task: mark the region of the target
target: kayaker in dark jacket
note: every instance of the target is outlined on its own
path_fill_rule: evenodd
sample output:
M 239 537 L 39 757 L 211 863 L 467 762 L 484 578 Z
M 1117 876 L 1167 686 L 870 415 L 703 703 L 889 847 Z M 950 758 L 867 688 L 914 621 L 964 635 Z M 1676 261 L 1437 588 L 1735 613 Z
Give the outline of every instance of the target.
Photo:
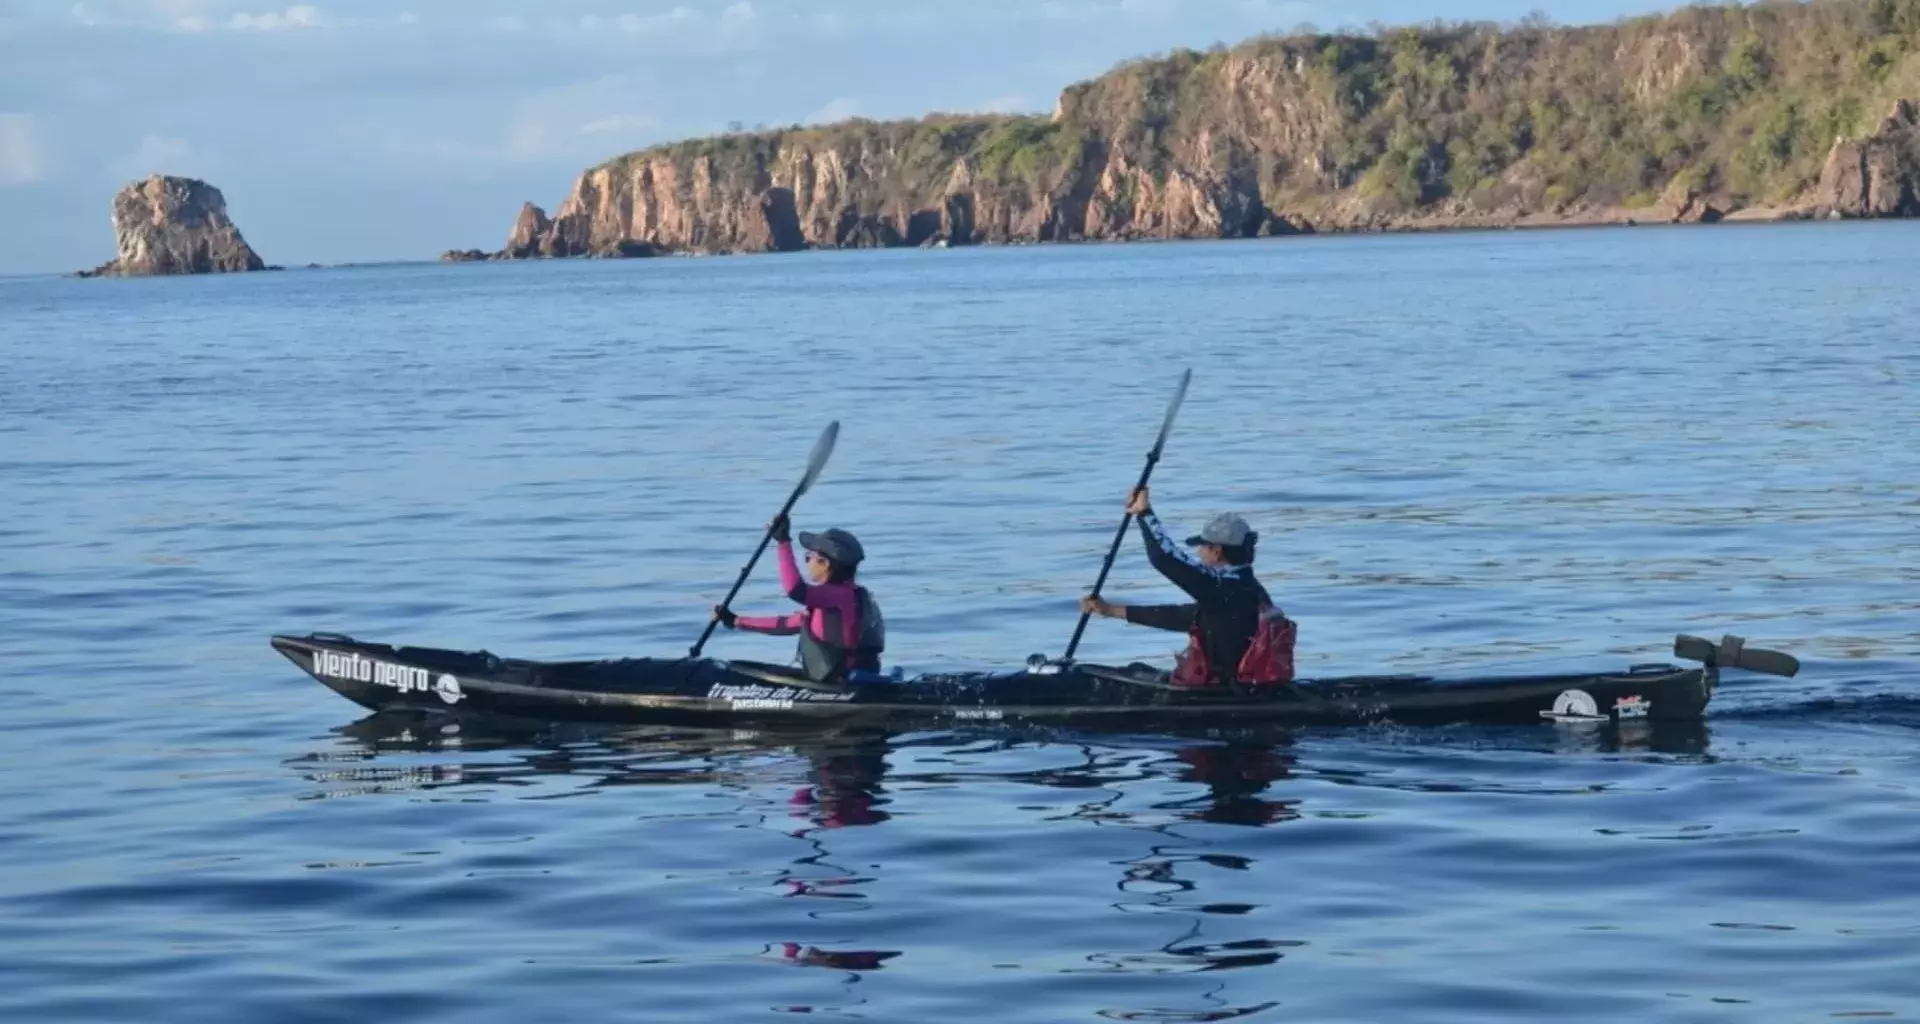
M 848 671 L 880 672 L 880 656 L 885 647 L 884 620 L 869 591 L 856 583 L 857 570 L 865 555 L 859 540 L 846 530 L 832 529 L 820 534 L 800 532 L 800 543 L 807 551 L 807 574 L 811 582 L 803 581 L 794 557 L 789 523 L 783 515 L 770 524 L 777 544 L 780 582 L 787 596 L 802 606 L 802 611 L 782 616 L 740 616 L 723 607 L 714 608 L 714 618 L 728 628 L 775 635 L 798 635 L 801 665 L 810 679 L 826 682 L 843 680 Z
M 1082 610 L 1148 627 L 1188 633 L 1191 641 L 1172 677 L 1177 685 L 1192 686 L 1245 684 L 1274 685 L 1292 681 L 1295 625 L 1277 609 L 1251 569 L 1258 536 L 1239 515 L 1219 514 L 1183 546 L 1173 540 L 1152 510 L 1149 492 L 1144 488 L 1132 494 L 1126 511 L 1137 517 L 1150 564 L 1193 599 L 1193 604 L 1128 606 L 1091 596 L 1082 599 Z

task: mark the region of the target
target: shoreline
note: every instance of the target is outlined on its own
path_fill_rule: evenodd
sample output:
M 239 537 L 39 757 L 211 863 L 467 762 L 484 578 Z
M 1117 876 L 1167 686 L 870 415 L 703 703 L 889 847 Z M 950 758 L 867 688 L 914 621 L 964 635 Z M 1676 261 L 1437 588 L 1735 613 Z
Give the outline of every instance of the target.
M 796 249 L 709 251 L 657 248 L 648 255 L 629 256 L 590 254 L 562 256 L 507 256 L 504 250 L 469 258 L 448 258 L 456 249 L 429 263 L 445 265 L 592 261 L 597 262 L 641 262 L 664 259 L 699 259 L 831 253 L 1073 247 L 1233 242 L 1294 242 L 1320 238 L 1343 238 L 1580 230 L 1742 227 L 1795 224 L 1817 225 L 1856 222 L 1916 222 L 1920 218 L 1823 216 L 1803 207 L 1754 207 L 1730 212 L 1716 219 L 1676 221 L 1659 216 L 1657 209 L 1646 219 L 1631 215 L 1640 211 L 1606 210 L 1587 215 L 1545 215 L 1481 222 L 1436 219 L 1414 219 L 1371 226 L 1343 226 L 1284 234 L 1245 236 L 1159 236 L 1099 237 L 1044 241 L 1029 239 L 973 242 L 962 245 L 872 246 L 807 246 Z
M 657 255 L 628 257 L 584 256 L 506 258 L 491 253 L 487 259 L 451 261 L 437 258 L 372 259 L 332 263 L 286 264 L 278 276 L 325 270 L 370 270 L 401 267 L 457 266 L 469 263 L 500 264 L 591 262 L 644 262 L 650 260 L 802 255 L 810 253 L 846 253 L 905 251 L 1077 247 L 1232 242 L 1298 242 L 1317 238 L 1334 239 L 1422 235 L 1483 234 L 1513 232 L 1586 231 L 1842 224 L 1847 223 L 1920 223 L 1920 217 L 1821 217 L 1792 209 L 1753 209 L 1736 211 L 1715 222 L 1673 222 L 1668 220 L 1594 216 L 1588 217 L 1533 218 L 1492 223 L 1429 224 L 1417 222 L 1368 227 L 1334 228 L 1307 233 L 1248 237 L 1179 237 L 1090 238 L 1066 241 L 1035 241 L 987 242 L 945 247 L 917 246 L 815 247 L 786 251 L 777 250 L 721 252 L 660 251 Z M 31 271 L 0 274 L 0 283 L 50 279 L 80 280 L 73 271 Z M 86 278 L 90 280 L 134 280 L 207 275 L 148 275 L 144 277 Z

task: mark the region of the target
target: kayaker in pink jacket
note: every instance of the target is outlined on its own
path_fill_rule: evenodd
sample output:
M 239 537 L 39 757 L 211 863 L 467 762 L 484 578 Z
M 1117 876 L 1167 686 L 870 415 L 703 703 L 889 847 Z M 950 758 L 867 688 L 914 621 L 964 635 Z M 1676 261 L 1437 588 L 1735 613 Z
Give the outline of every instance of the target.
M 868 590 L 856 583 L 857 570 L 865 555 L 859 541 L 845 530 L 832 529 L 820 534 L 801 532 L 798 537 L 806 553 L 807 580 L 803 580 L 795 558 L 788 520 L 783 515 L 772 523 L 782 588 L 790 599 L 801 605 L 803 610 L 782 616 L 744 616 L 716 606 L 713 617 L 728 628 L 774 635 L 799 635 L 799 660 L 808 677 L 821 682 L 841 681 L 851 671 L 878 673 L 885 642 L 883 616 Z

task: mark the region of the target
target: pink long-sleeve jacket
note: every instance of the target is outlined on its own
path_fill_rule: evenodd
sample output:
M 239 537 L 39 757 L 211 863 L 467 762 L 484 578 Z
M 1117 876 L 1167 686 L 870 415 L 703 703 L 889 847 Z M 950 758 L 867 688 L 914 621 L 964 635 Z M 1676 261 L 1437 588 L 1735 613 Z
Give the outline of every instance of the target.
M 802 580 L 790 540 L 778 542 L 778 563 L 781 583 L 788 597 L 803 606 L 803 610 L 782 616 L 737 616 L 736 627 L 741 630 L 776 635 L 796 635 L 804 629 L 813 637 L 848 650 L 858 647 L 862 631 L 861 606 L 858 588 L 852 583 L 811 584 Z M 828 613 L 838 611 L 842 637 L 827 637 Z

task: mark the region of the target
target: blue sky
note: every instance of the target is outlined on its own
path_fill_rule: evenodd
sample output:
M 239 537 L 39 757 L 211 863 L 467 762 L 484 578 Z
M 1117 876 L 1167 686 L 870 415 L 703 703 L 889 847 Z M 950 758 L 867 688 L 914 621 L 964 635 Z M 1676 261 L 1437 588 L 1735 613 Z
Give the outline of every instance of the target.
M 202 177 L 221 187 L 244 234 L 270 263 L 430 258 L 449 247 L 499 248 L 523 199 L 555 207 L 581 168 L 634 147 L 743 124 L 918 115 L 931 110 L 1047 111 L 1060 88 L 1126 59 L 1312 23 L 1323 29 L 1446 18 L 1518 19 L 1537 7 L 1563 23 L 1599 21 L 1674 5 L 1646 0 L 603 0 L 312 0 L 0 0 L 0 269 L 5 274 L 70 271 L 110 258 L 109 200 L 121 184 L 156 171 Z

